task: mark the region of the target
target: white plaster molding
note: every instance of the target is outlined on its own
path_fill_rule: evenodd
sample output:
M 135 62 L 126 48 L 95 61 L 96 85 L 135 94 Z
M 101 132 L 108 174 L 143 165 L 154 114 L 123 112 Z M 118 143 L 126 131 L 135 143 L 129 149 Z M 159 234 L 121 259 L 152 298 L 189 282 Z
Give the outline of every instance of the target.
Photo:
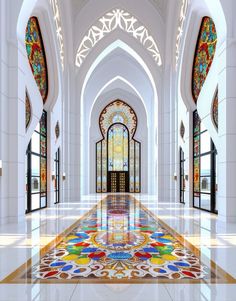
M 182 0 L 182 4 L 181 6 L 179 20 L 177 32 L 176 41 L 176 68 L 178 65 L 179 57 L 180 53 L 180 49 L 183 32 L 184 25 L 188 7 L 188 0 Z
M 59 7 L 58 0 L 49 0 L 53 11 L 55 24 L 56 28 L 56 35 L 58 40 L 59 46 L 60 57 L 62 69 L 64 72 L 64 44 L 62 31 L 61 18 L 60 11 Z
M 76 58 L 76 66 L 80 67 L 84 60 L 91 50 L 104 36 L 118 28 L 130 34 L 142 44 L 151 54 L 158 66 L 161 66 L 162 64 L 161 56 L 157 45 L 153 37 L 149 33 L 148 29 L 143 25 L 133 16 L 129 13 L 121 9 L 114 9 L 106 14 L 98 20 L 96 24 L 91 27 L 88 32 L 84 37 L 77 51 Z

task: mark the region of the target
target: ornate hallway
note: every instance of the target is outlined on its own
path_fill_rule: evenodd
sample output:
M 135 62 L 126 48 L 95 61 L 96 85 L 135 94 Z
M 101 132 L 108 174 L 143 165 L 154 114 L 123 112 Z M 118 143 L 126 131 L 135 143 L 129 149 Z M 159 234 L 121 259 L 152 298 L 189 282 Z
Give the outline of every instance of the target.
M 142 300 L 148 296 L 152 300 L 153 296 L 167 300 L 190 300 L 194 291 L 194 300 L 222 300 L 222 296 L 231 301 L 236 290 L 235 281 L 227 272 L 236 277 L 236 268 L 227 258 L 234 258 L 236 229 L 235 225 L 224 225 L 217 220 L 215 215 L 192 208 L 185 208 L 180 204 L 156 202 L 156 197 L 145 195 L 121 195 L 102 197 L 98 195 L 85 196 L 79 205 L 74 203 L 58 204 L 56 208 L 48 208 L 43 211 L 31 213 L 27 218 L 26 222 L 19 225 L 1 226 L 1 243 L 0 258 L 14 258 L 14 260 L 1 260 L 1 278 L 5 278 L 1 287 L 1 293 L 0 300 L 48 300 L 55 298 L 61 300 L 95 300 L 121 300 L 128 296 L 130 300 Z M 15 283 L 13 291 L 11 285 L 5 283 Z M 38 256 L 40 249 L 42 259 Z M 198 258 L 201 262 L 201 266 L 198 265 Z

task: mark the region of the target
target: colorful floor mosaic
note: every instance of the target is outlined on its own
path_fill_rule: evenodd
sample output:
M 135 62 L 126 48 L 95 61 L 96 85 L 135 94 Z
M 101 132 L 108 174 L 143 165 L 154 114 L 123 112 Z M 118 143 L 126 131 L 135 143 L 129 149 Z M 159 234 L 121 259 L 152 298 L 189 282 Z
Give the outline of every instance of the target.
M 110 282 L 129 281 L 134 282 L 151 281 L 160 281 L 172 282 L 189 280 L 198 282 L 205 281 L 216 282 L 221 279 L 215 268 L 219 271 L 219 267 L 212 263 L 210 267 L 201 263 L 198 257 L 181 243 L 179 237 L 172 232 L 169 227 L 157 218 L 134 198 L 128 195 L 122 196 L 108 196 L 83 217 L 71 231 L 53 248 L 45 253 L 37 264 L 29 263 L 27 269 L 22 272 L 18 271 L 8 278 L 9 282 L 18 282 L 22 281 L 35 282 L 60 282 L 87 281 Z M 231 276 L 224 274 L 226 278 Z

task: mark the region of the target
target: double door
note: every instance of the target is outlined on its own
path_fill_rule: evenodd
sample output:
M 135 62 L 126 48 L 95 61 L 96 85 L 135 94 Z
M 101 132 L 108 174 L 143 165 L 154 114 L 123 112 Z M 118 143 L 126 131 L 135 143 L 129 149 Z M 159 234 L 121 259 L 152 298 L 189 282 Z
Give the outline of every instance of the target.
M 129 172 L 121 171 L 111 171 L 113 172 L 108 172 L 108 192 L 129 192 Z

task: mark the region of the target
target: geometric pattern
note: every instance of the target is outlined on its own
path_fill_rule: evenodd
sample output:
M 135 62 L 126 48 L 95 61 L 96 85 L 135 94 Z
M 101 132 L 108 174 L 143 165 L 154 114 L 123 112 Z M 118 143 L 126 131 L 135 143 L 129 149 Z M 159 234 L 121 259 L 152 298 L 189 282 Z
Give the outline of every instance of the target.
M 132 138 L 136 130 L 137 124 L 137 117 L 135 113 L 131 107 L 127 104 L 124 102 L 120 100 L 115 100 L 105 107 L 102 112 L 99 119 L 99 123 L 101 131 L 104 137 L 106 137 L 106 134 L 109 128 L 112 124 L 117 123 L 119 122 L 123 124 L 127 127 Z
M 197 283 L 201 282 L 205 283 L 210 281 L 217 282 L 225 281 L 224 276 L 228 281 L 235 282 L 234 278 L 224 272 L 212 262 L 210 266 L 202 263 L 199 258 L 200 254 L 193 247 L 189 248 L 183 245 L 184 239 L 181 243 L 180 236 L 155 216 L 137 200 L 129 195 L 110 195 L 101 201 L 74 225 L 72 229 L 57 242 L 56 246 L 46 251 L 38 262 L 32 260 L 5 279 L 2 283 L 18 283 L 27 282 L 58 283 L 62 282 L 67 283 L 82 281 L 89 282 L 103 282 L 107 283 L 118 282 L 149 282 L 156 281 L 171 283 L 175 282 L 185 283 L 191 281 Z M 201 259 L 205 258 L 201 254 Z
M 113 31 L 117 29 L 117 28 L 124 31 L 129 34 L 140 42 L 152 56 L 157 65 L 161 67 L 162 62 L 160 53 L 156 43 L 153 37 L 149 33 L 148 29 L 133 16 L 129 13 L 121 9 L 114 9 L 107 13 L 101 18 L 89 29 L 88 33 L 84 36 L 80 45 L 77 51 L 76 58 L 76 66 L 80 67 L 87 56 L 93 47 L 102 39 L 108 34 Z

